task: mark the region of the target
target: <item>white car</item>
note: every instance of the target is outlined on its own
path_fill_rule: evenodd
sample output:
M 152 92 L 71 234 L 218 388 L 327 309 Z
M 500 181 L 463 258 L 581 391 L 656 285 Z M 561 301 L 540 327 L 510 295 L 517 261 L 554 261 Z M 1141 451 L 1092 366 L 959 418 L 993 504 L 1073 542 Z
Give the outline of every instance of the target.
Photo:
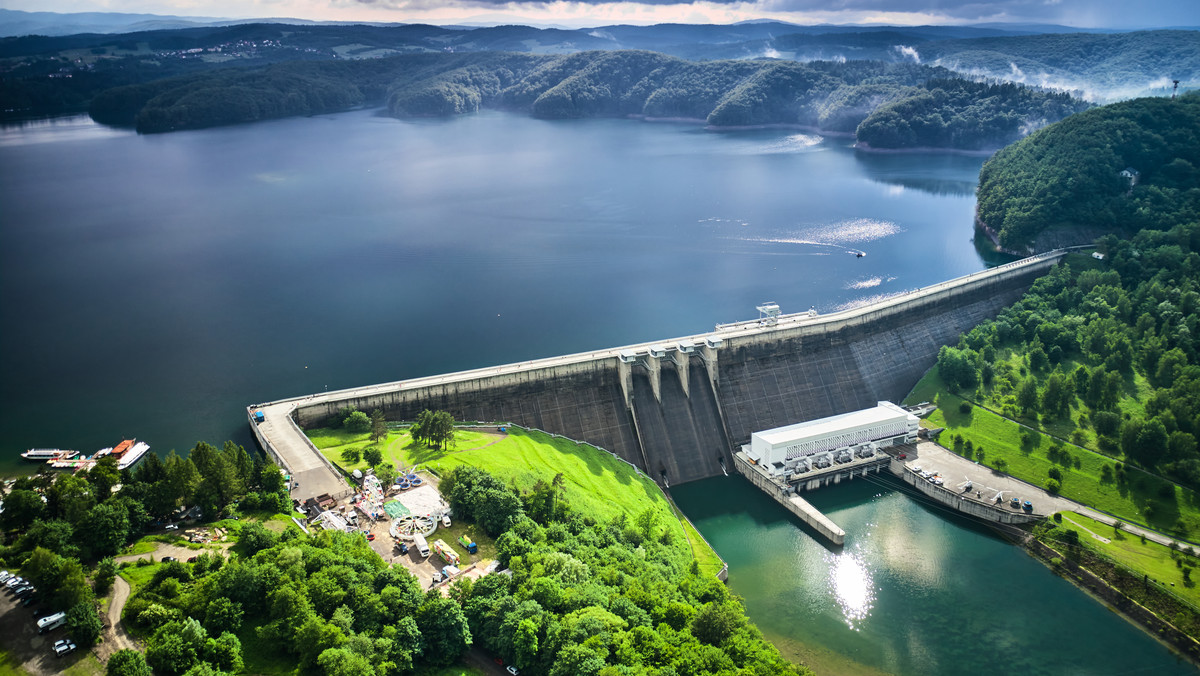
M 441 520 L 442 526 L 447 528 L 451 526 L 451 520 L 448 514 L 443 514 Z
M 6 570 L 0 572 L 0 582 L 5 582 L 14 575 Z
M 173 523 L 165 526 L 166 531 L 167 530 L 178 530 L 178 525 L 177 525 Z
M 77 647 L 75 643 L 68 639 L 62 639 L 54 642 L 52 649 L 53 653 L 58 657 L 62 657 L 74 651 Z

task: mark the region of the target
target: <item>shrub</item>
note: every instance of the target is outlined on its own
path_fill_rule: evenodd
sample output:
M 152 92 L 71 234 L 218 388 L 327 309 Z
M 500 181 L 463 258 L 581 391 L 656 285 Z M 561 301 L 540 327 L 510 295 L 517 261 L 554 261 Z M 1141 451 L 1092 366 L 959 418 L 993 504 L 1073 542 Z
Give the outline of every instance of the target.
M 1052 494 L 1057 495 L 1061 489 L 1061 481 L 1054 479 L 1048 479 L 1045 484 L 1046 490 Z
M 964 400 L 959 403 L 959 409 L 960 413 L 967 414 L 971 412 L 972 406 L 970 402 Z
M 351 447 L 344 449 L 341 453 L 342 461 L 348 464 L 352 464 L 356 463 L 360 460 L 361 456 L 359 449 Z
M 350 432 L 358 434 L 370 431 L 371 427 L 371 421 L 365 412 L 357 411 L 353 411 L 343 420 L 343 426 Z

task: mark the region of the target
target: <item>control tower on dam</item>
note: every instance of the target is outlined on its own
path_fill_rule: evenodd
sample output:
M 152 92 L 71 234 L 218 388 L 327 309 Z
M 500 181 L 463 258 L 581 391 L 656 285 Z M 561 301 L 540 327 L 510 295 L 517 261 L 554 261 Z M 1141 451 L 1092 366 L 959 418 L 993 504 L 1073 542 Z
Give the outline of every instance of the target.
M 780 314 L 776 307 L 763 306 L 761 319 L 720 326 L 704 334 L 292 398 L 248 407 L 250 421 L 263 448 L 285 466 L 314 467 L 314 449 L 300 429 L 323 425 L 346 405 L 367 411 L 380 408 L 390 420 L 412 420 L 424 409 L 449 411 L 457 420 L 511 422 L 597 445 L 637 466 L 665 486 L 732 472 L 733 453 L 755 432 L 874 406 L 877 401 L 900 401 L 935 362 L 939 348 L 1018 299 L 1037 278 L 1058 262 L 1065 252 L 1056 250 L 863 306 L 826 315 L 814 313 Z

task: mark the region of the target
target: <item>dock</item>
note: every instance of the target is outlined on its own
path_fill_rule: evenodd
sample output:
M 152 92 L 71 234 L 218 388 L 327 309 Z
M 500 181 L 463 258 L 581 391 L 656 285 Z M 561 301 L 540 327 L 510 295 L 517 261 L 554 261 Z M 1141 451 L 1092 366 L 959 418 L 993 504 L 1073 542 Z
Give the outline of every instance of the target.
M 734 454 L 734 466 L 735 470 L 835 546 L 843 546 L 845 541 L 845 531 L 833 521 L 799 495 L 800 491 L 838 483 L 882 471 L 889 463 L 890 457 L 883 454 L 851 463 L 835 465 L 824 470 L 817 470 L 807 474 L 798 482 L 791 483 L 784 479 L 774 477 L 761 465 L 753 463 L 744 450 Z

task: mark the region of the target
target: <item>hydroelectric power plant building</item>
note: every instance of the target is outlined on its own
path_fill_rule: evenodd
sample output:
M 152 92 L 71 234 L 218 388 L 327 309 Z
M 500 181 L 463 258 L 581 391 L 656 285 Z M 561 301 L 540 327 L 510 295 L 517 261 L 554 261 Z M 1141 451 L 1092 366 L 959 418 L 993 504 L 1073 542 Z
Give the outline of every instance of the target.
M 916 416 L 891 402 L 881 401 L 875 407 L 753 433 L 750 445 L 742 447 L 747 457 L 774 477 L 801 475 L 808 472 L 872 457 L 882 448 L 916 442 L 919 421 Z

